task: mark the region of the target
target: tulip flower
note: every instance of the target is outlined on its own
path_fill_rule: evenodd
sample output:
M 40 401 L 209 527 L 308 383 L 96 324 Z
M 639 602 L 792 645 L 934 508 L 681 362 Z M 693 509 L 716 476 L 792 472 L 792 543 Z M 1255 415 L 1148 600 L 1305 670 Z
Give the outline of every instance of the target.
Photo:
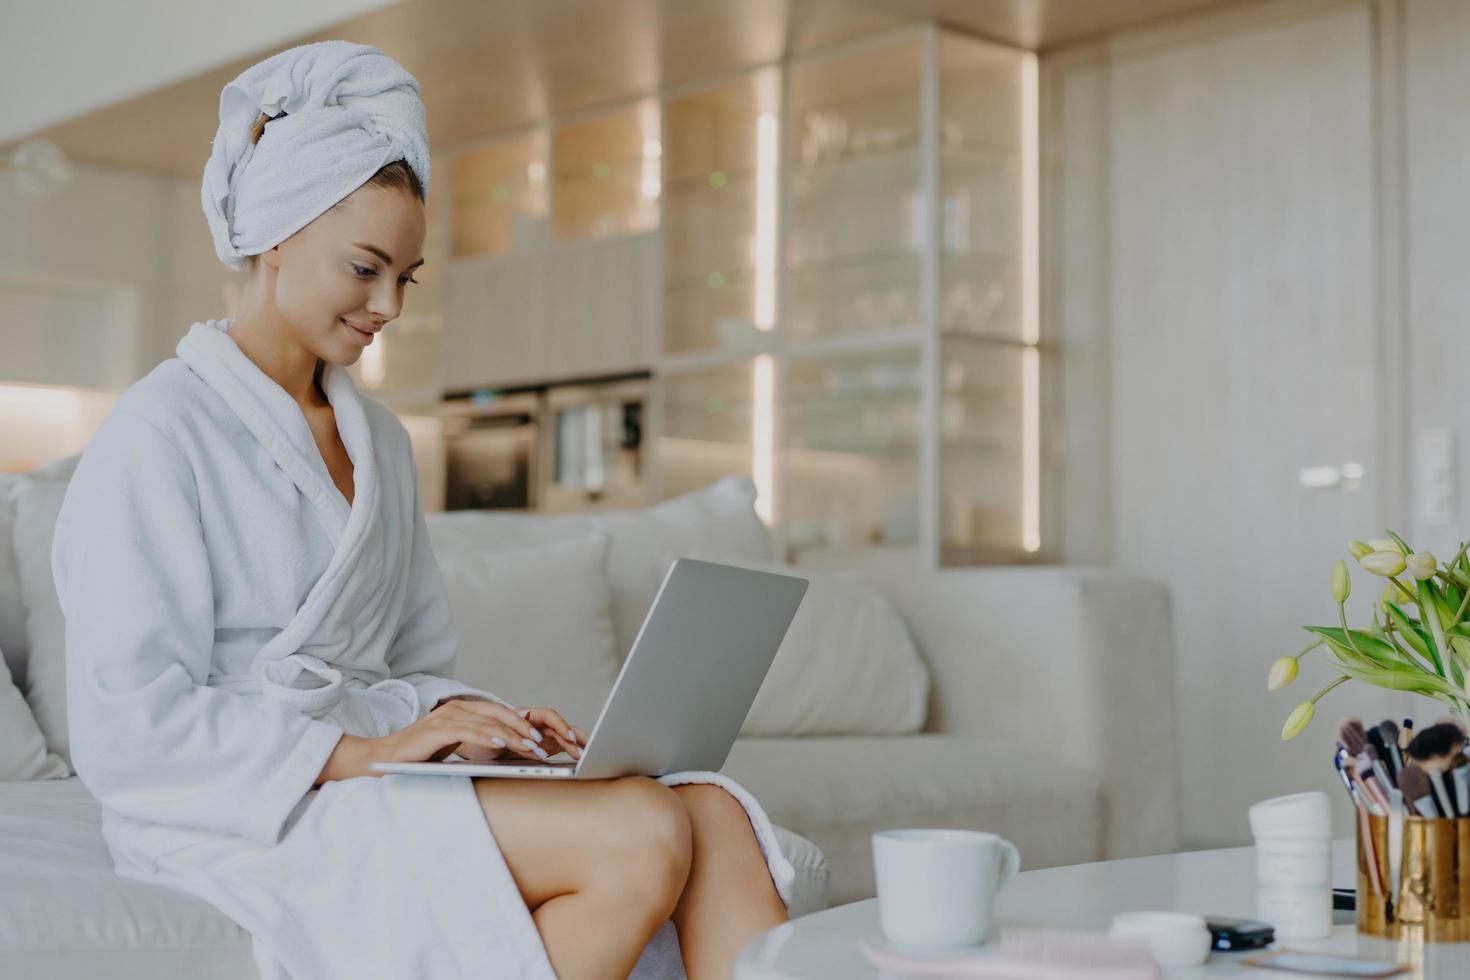
M 1340 605 L 1344 603 L 1350 595 L 1351 585 L 1349 573 L 1346 563 L 1340 559 L 1334 563 L 1331 576 L 1331 587 L 1334 600 Z
M 1415 579 L 1423 581 L 1430 579 L 1435 575 L 1438 563 L 1434 555 L 1428 552 L 1415 552 L 1405 559 L 1406 566 Z
M 1298 673 L 1298 661 L 1296 657 L 1284 656 L 1277 659 L 1271 666 L 1268 677 L 1268 691 L 1277 690 L 1291 683 L 1296 677 Z
M 1332 690 L 1350 679 L 1348 675 L 1342 675 L 1326 686 L 1309 700 L 1299 703 L 1290 714 L 1283 728 L 1281 736 L 1283 741 L 1293 739 L 1302 732 L 1311 722 L 1315 715 L 1315 703 Z
M 1414 597 L 1406 594 L 1402 585 L 1390 580 L 1385 587 L 1379 601 L 1380 608 L 1387 616 L 1389 604 L 1402 604 L 1413 601 Z
M 1355 560 L 1359 560 L 1376 550 L 1370 545 L 1362 541 L 1354 540 L 1349 543 L 1349 551 L 1351 555 Z
M 1297 705 L 1288 717 L 1281 734 L 1281 739 L 1285 741 L 1296 737 L 1308 726 L 1315 716 L 1315 704 L 1311 701 L 1304 701 Z
M 1381 539 L 1370 539 L 1367 543 L 1373 551 L 1399 551 L 1396 544 L 1391 538 L 1383 538 Z
M 1359 559 L 1359 564 L 1366 570 L 1376 575 L 1389 577 L 1400 574 L 1406 567 L 1404 556 L 1396 550 L 1381 549 L 1373 552 Z

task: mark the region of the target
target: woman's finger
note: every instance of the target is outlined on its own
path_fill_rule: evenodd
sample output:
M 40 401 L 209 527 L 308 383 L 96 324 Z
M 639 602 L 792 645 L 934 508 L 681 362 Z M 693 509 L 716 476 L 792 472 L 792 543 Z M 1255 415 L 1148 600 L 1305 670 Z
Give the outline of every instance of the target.
M 495 702 L 463 699 L 451 703 L 457 706 L 465 706 L 461 710 L 482 718 L 498 722 L 517 732 L 516 739 L 529 738 L 539 743 L 543 737 L 533 724 L 526 719 L 522 713 Z
M 554 709 L 547 707 L 521 709 L 520 713 L 531 721 L 550 730 L 557 735 L 564 744 L 576 745 L 577 737 L 571 726 L 561 714 Z

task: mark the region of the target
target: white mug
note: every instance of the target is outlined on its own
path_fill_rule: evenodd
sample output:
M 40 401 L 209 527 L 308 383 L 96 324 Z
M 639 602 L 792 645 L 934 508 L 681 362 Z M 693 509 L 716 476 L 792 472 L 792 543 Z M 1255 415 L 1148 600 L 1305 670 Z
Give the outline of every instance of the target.
M 973 946 L 985 942 L 989 936 L 995 895 L 1020 868 L 1019 852 L 1012 843 L 992 833 L 950 829 L 909 829 L 877 832 L 871 835 L 881 927 L 889 942 L 902 946 L 942 948 Z

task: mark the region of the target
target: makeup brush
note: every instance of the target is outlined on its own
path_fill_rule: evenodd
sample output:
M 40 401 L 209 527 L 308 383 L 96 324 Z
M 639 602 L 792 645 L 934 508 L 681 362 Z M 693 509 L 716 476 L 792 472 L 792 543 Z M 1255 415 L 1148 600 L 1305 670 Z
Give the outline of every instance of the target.
M 1354 761 L 1348 764 L 1349 772 L 1356 776 L 1371 810 L 1380 816 L 1386 804 L 1386 793 L 1374 775 L 1372 761 L 1367 755 L 1369 747 L 1364 727 L 1359 719 L 1348 719 L 1340 724 L 1339 730 L 1340 742 Z
M 1414 724 L 1412 719 L 1407 717 L 1403 719 L 1401 730 L 1399 734 L 1399 747 L 1402 752 L 1407 753 L 1408 746 L 1414 734 Z
M 1383 761 L 1384 771 L 1379 777 L 1387 783 L 1391 781 L 1388 779 L 1391 762 L 1388 750 L 1388 745 L 1379 727 L 1375 726 L 1366 730 L 1366 737 L 1369 744 L 1376 752 L 1378 758 Z
M 1365 747 L 1368 743 L 1366 732 L 1361 721 L 1357 719 L 1347 719 L 1339 725 L 1339 740 L 1354 758 L 1361 756 Z
M 1362 803 L 1357 792 L 1354 781 L 1345 767 L 1346 749 L 1340 744 L 1334 755 L 1334 765 L 1355 807 L 1362 807 Z
M 1462 816 L 1470 815 L 1470 760 L 1461 752 L 1452 756 L 1449 786 L 1454 795 L 1457 815 Z
M 1371 746 L 1367 746 L 1364 754 L 1358 757 L 1355 766 L 1355 772 L 1360 783 L 1379 809 L 1381 815 L 1387 812 L 1388 804 L 1387 789 L 1380 781 L 1375 768 L 1373 758 L 1367 753 L 1372 751 Z
M 1396 785 L 1396 780 L 1389 775 L 1388 769 L 1378 748 L 1373 743 L 1364 747 L 1364 756 L 1371 760 L 1373 768 L 1378 780 L 1378 785 L 1386 797 L 1387 791 Z
M 1386 719 L 1377 727 L 1388 749 L 1386 756 L 1390 764 L 1395 780 L 1404 767 L 1404 760 L 1399 743 L 1401 733 L 1398 725 L 1390 719 Z
M 1440 815 L 1434 801 L 1434 792 L 1428 774 L 1411 760 L 1400 775 L 1399 787 L 1403 794 L 1406 805 L 1410 812 L 1421 817 L 1436 817 Z
M 1447 723 L 1437 723 L 1416 734 L 1409 747 L 1409 754 L 1416 764 L 1428 774 L 1443 812 L 1446 816 L 1453 816 L 1456 812 L 1450 804 L 1442 775 L 1450 768 L 1453 756 L 1461 753 L 1465 743 L 1465 733 L 1458 725 Z

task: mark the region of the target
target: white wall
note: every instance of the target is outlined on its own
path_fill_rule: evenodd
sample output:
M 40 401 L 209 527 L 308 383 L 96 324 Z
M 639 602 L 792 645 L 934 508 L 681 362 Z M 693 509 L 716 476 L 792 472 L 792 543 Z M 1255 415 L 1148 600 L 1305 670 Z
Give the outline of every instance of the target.
M 1470 528 L 1470 353 L 1470 5 L 1460 0 L 1407 0 L 1402 27 L 1404 51 L 1404 143 L 1405 211 L 1404 284 L 1409 335 L 1405 346 L 1407 395 L 1404 402 L 1403 436 L 1414 446 L 1426 429 L 1449 428 L 1456 446 L 1453 493 L 1455 504 L 1448 521 L 1431 518 L 1418 506 L 1417 493 L 1424 475 L 1410 457 L 1415 484 L 1410 493 L 1414 537 L 1439 553 L 1453 553 Z
M 84 113 L 178 81 L 230 61 L 250 56 L 372 10 L 391 5 L 395 0 L 311 0 L 310 4 L 283 0 L 252 0 L 247 4 L 192 0 L 48 0 L 5 4 L 0 41 L 0 92 L 25 94 L 0 100 L 0 145 Z
M 1335 795 L 1339 832 L 1350 832 L 1350 812 L 1330 763 L 1338 720 L 1358 713 L 1370 724 L 1389 716 L 1439 717 L 1441 705 L 1349 684 L 1327 696 L 1312 729 L 1285 745 L 1277 736 L 1289 708 L 1336 676 L 1314 652 L 1290 692 L 1265 692 L 1266 666 L 1306 644 L 1300 625 L 1335 621 L 1326 575 L 1350 537 L 1368 537 L 1387 524 L 1438 550 L 1464 532 L 1465 507 L 1447 525 L 1428 527 L 1411 512 L 1406 438 L 1424 425 L 1457 427 L 1464 388 L 1470 199 L 1470 122 L 1459 103 L 1470 79 L 1463 55 L 1470 10 L 1452 0 L 1276 0 L 1123 34 L 1046 59 L 1048 330 L 1062 349 L 1066 444 L 1063 545 L 1067 561 L 1107 561 L 1169 583 L 1174 596 L 1185 837 L 1194 844 L 1225 844 L 1246 839 L 1245 809 L 1253 800 L 1298 789 L 1320 787 Z M 1296 480 L 1301 467 L 1350 461 L 1367 467 L 1355 490 L 1305 491 Z M 1349 616 L 1363 622 L 1379 582 L 1359 573 Z

